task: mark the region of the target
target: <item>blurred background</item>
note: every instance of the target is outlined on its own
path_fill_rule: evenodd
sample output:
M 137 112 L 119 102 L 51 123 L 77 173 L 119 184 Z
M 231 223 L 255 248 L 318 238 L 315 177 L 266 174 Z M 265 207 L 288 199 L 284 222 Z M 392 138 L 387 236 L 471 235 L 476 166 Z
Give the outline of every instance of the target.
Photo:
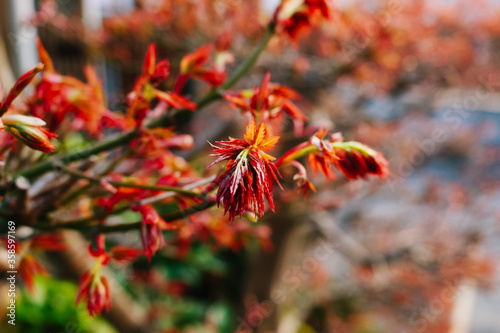
M 348 182 L 344 177 L 328 183 L 320 176 L 313 180 L 318 191 L 298 200 L 293 185 L 284 183 L 285 191 L 275 191 L 277 210 L 249 232 L 246 226 L 230 225 L 192 231 L 197 235 L 182 255 L 178 249 L 168 247 L 149 264 L 143 257 L 127 267 L 111 266 L 109 274 L 113 277 L 113 307 L 109 314 L 90 319 L 82 305 L 74 306 L 78 277 L 87 258 L 77 249 L 86 247 L 81 236 L 65 232 L 71 246 L 61 253 L 41 255 L 51 275 L 36 279 L 36 292 L 21 291 L 15 328 L 6 324 L 3 305 L 1 332 L 301 332 L 375 332 L 500 333 L 500 298 L 498 270 L 500 246 L 500 1 L 413 1 L 409 0 L 367 1 L 344 0 L 335 2 L 332 20 L 297 43 L 276 36 L 251 73 L 236 86 L 241 89 L 259 85 L 268 70 L 274 82 L 286 84 L 304 96 L 299 105 L 310 120 L 303 132 L 310 136 L 320 125 L 342 133 L 347 140 L 357 140 L 382 152 L 390 162 L 390 179 Z M 181 57 L 206 43 L 216 40 L 229 25 L 232 34 L 230 50 L 238 60 L 250 55 L 279 1 L 255 0 L 56 0 L 50 1 L 8 0 L 0 2 L 0 83 L 10 88 L 15 78 L 38 62 L 35 40 L 39 35 L 60 73 L 84 80 L 83 65 L 94 64 L 104 85 L 109 109 L 118 111 L 125 107 L 125 98 L 140 72 L 147 44 L 156 42 L 160 58 L 168 58 L 173 68 L 165 86 L 173 88 Z M 243 116 L 220 101 L 193 115 L 182 131 L 194 134 L 195 148 L 181 155 L 194 164 L 211 152 L 207 143 L 243 132 Z M 190 81 L 186 92 L 196 95 L 208 87 Z M 138 234 L 131 232 L 118 236 L 130 244 L 138 244 Z M 302 141 L 283 137 L 288 148 Z

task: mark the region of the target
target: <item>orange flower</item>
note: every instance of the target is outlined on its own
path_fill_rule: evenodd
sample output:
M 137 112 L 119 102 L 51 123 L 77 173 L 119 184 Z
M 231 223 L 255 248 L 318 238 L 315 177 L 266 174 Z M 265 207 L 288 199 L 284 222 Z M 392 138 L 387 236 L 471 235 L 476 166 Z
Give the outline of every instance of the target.
M 210 155 L 218 158 L 209 166 L 226 160 L 226 171 L 215 180 L 213 184 L 219 186 L 216 197 L 218 205 L 223 204 L 225 209 L 225 213 L 229 212 L 229 219 L 233 220 L 237 215 L 241 215 L 247 210 L 252 209 L 260 218 L 264 213 L 264 198 L 268 201 L 270 208 L 274 212 L 274 205 L 272 193 L 273 189 L 273 184 L 279 174 L 273 162 L 275 158 L 265 152 L 271 149 L 279 140 L 278 136 L 267 138 L 267 128 L 263 122 L 257 128 L 253 119 L 246 129 L 245 140 L 230 138 L 230 141 L 217 141 L 221 146 L 213 146 L 215 154 Z

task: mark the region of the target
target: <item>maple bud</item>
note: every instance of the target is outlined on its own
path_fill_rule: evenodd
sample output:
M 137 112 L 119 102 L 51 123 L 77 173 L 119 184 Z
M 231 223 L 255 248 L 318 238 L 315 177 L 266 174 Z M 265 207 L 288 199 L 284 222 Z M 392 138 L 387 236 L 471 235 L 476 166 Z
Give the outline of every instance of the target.
M 306 32 L 312 28 L 318 26 L 320 21 L 327 20 L 331 20 L 332 17 L 329 0 L 283 0 L 274 14 L 273 23 L 277 26 L 278 32 L 283 32 L 289 35 L 293 41 L 297 42 L 299 36 L 302 32 Z
M 96 314 L 100 314 L 104 308 L 108 312 L 111 305 L 111 295 L 108 280 L 103 276 L 101 276 L 99 269 L 94 269 L 94 271 L 87 271 L 82 276 L 79 283 L 79 287 L 75 303 L 76 305 L 80 300 L 85 299 L 87 304 L 87 309 L 90 316 L 94 316 Z
M 165 245 L 165 242 L 162 230 L 174 229 L 176 226 L 168 223 L 162 219 L 152 205 L 148 204 L 143 206 L 136 206 L 131 209 L 137 211 L 143 216 L 143 220 L 140 231 L 141 233 L 141 239 L 145 255 L 148 257 L 148 261 L 150 262 L 153 255 L 161 248 Z
M 325 139 L 327 132 L 325 129 L 321 129 L 307 142 L 302 143 L 291 149 L 280 158 L 275 164 L 277 166 L 290 163 L 304 156 L 307 156 L 308 163 L 316 177 L 318 170 L 323 174 L 326 180 L 335 179 L 334 166 L 348 178 L 351 179 L 366 178 L 369 174 L 384 179 L 388 177 L 390 173 L 388 162 L 382 154 L 363 144 L 353 141 L 344 142 L 342 136 L 338 133 L 331 134 L 329 139 Z
M 21 278 L 29 292 L 33 295 L 34 289 L 34 280 L 35 276 L 40 275 L 44 275 L 44 276 L 48 275 L 46 271 L 40 263 L 30 254 L 25 254 L 21 261 L 19 265 L 18 271 Z
M 50 141 L 51 138 L 57 137 L 57 135 L 48 131 L 43 127 L 45 123 L 42 119 L 34 117 L 21 115 L 9 115 L 1 118 L 4 129 L 19 139 L 28 146 L 33 149 L 43 151 L 41 152 L 49 153 L 53 152 L 56 148 Z
M 44 69 L 44 65 L 40 63 L 36 67 L 24 74 L 17 80 L 12 88 L 9 92 L 4 101 L 1 105 L 0 110 L 0 116 L 6 113 L 8 109 L 14 100 L 26 87 L 33 79 L 36 75 L 38 73 Z

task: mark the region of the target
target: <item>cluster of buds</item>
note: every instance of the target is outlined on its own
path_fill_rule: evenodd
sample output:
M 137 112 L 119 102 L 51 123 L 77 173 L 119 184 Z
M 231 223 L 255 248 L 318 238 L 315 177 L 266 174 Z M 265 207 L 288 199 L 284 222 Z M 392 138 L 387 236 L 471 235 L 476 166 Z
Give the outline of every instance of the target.
M 193 52 L 184 56 L 181 61 L 180 66 L 180 74 L 176 84 L 175 91 L 180 92 L 189 78 L 204 81 L 215 87 L 219 86 L 227 79 L 226 66 L 234 61 L 234 55 L 228 51 L 231 39 L 231 33 L 228 28 L 224 32 L 215 44 L 209 43 L 200 47 Z M 207 64 L 215 47 L 215 53 L 213 63 L 207 67 Z
M 331 7 L 328 0 L 282 0 L 280 5 L 274 13 L 273 21 L 279 32 L 285 32 L 292 40 L 296 42 L 302 33 L 308 32 L 311 28 L 319 25 L 324 20 L 329 20 L 332 18 Z
M 108 254 L 105 249 L 105 238 L 102 233 L 95 238 L 97 246 L 94 250 L 91 244 L 88 248 L 90 255 L 96 259 L 94 267 L 83 274 L 80 279 L 79 286 L 75 302 L 77 305 L 80 301 L 85 300 L 89 314 L 93 316 L 96 314 L 100 315 L 102 310 L 109 311 L 111 304 L 111 292 L 109 283 L 106 277 L 102 275 L 101 268 L 103 265 L 107 265 L 110 259 L 113 259 L 120 262 L 132 260 L 142 253 L 135 249 L 122 246 L 114 246 Z
M 295 124 L 300 125 L 308 119 L 292 101 L 301 99 L 301 95 L 292 89 L 288 87 L 275 83 L 270 83 L 270 73 L 267 73 L 265 76 L 261 86 L 250 89 L 225 92 L 223 96 L 233 108 L 238 109 L 245 113 L 250 113 L 253 118 L 260 119 L 265 122 L 269 122 L 277 126 L 282 124 L 284 120 L 284 113 L 292 118 Z
M 353 141 L 344 142 L 342 136 L 338 133 L 331 134 L 326 140 L 327 130 L 321 129 L 308 141 L 301 144 L 291 149 L 275 163 L 279 166 L 298 159 L 303 156 L 307 156 L 308 163 L 316 176 L 319 170 L 328 182 L 331 179 L 336 179 L 334 170 L 334 166 L 348 178 L 351 179 L 365 178 L 369 175 L 376 176 L 382 178 L 387 178 L 390 172 L 387 161 L 382 154 L 361 143 Z
M 127 95 L 127 104 L 128 102 L 127 115 L 134 120 L 137 126 L 141 125 L 149 109 L 150 103 L 155 97 L 170 106 L 179 109 L 185 108 L 194 111 L 197 105 L 176 93 L 172 92 L 164 92 L 155 88 L 166 79 L 169 73 L 170 63 L 164 59 L 156 63 L 156 44 L 151 44 L 148 48 L 142 70 L 142 74 L 136 81 L 132 92 Z
M 35 117 L 20 115 L 6 115 L 1 118 L 1 123 L 6 131 L 13 135 L 32 149 L 39 150 L 45 153 L 52 153 L 57 148 L 49 140 L 58 136 L 50 132 L 44 127 L 47 124 L 42 119 Z
M 84 129 L 93 136 L 99 136 L 102 132 L 103 126 L 121 128 L 125 128 L 125 120 L 121 117 L 107 109 L 105 98 L 100 81 L 97 76 L 96 70 L 90 66 L 85 66 L 84 71 L 88 83 L 85 83 L 73 77 L 61 75 L 55 70 L 53 62 L 51 58 L 39 39 L 37 40 L 39 57 L 45 66 L 45 70 L 42 75 L 41 80 L 35 87 L 35 92 L 28 102 L 30 108 L 35 116 L 45 119 L 48 124 L 48 128 L 52 131 L 56 130 L 70 114 L 74 117 L 70 124 L 73 129 L 78 130 Z
M 79 283 L 79 288 L 76 299 L 75 304 L 79 304 L 80 300 L 85 299 L 87 304 L 87 310 L 92 317 L 96 314 L 100 315 L 104 309 L 108 312 L 111 306 L 111 295 L 108 281 L 106 277 L 101 275 L 100 270 L 100 264 L 96 265 L 93 270 L 85 272 L 82 276 Z
M 44 70 L 44 65 L 40 64 L 20 77 L 9 92 L 3 102 L 0 102 L 0 129 L 4 129 L 8 132 L 13 135 L 31 148 L 37 150 L 47 153 L 53 152 L 56 148 L 49 140 L 58 136 L 43 127 L 47 124 L 42 119 L 35 117 L 22 115 L 18 114 L 4 115 L 11 107 L 14 100 L 21 93 L 40 71 Z
M 162 219 L 152 205 L 135 206 L 133 210 L 137 211 L 142 214 L 143 220 L 140 231 L 141 231 L 141 239 L 145 255 L 147 256 L 149 261 L 151 261 L 151 257 L 161 248 L 165 245 L 164 237 L 162 231 L 167 230 L 175 229 L 176 226 L 168 223 Z

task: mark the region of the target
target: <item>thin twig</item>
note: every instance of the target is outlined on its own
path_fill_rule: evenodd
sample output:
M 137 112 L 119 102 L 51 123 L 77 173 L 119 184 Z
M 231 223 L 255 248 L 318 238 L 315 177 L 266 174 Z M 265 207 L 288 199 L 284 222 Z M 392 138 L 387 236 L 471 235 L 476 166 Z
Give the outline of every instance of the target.
M 116 208 L 110 211 L 105 211 L 98 213 L 86 218 L 68 221 L 62 221 L 55 224 L 41 225 L 34 225 L 35 228 L 44 229 L 76 229 L 78 230 L 96 226 L 90 222 L 98 221 L 108 217 L 108 216 L 118 214 L 128 210 L 137 205 L 146 205 L 161 201 L 179 194 L 178 192 L 165 192 L 152 197 L 143 199 L 138 202 L 129 203 L 124 206 Z M 185 186 L 181 189 L 188 191 L 207 184 L 211 182 L 215 179 L 215 176 L 211 176 Z
M 187 189 L 182 188 L 170 186 L 161 186 L 145 184 L 140 184 L 129 182 L 109 181 L 96 177 L 88 176 L 83 173 L 76 170 L 72 169 L 57 161 L 52 164 L 60 171 L 81 179 L 84 179 L 96 184 L 102 184 L 103 181 L 105 181 L 111 185 L 117 187 L 122 187 L 143 189 L 157 191 L 165 191 L 174 192 L 185 195 L 189 196 L 193 196 L 202 198 L 204 194 L 186 190 Z

